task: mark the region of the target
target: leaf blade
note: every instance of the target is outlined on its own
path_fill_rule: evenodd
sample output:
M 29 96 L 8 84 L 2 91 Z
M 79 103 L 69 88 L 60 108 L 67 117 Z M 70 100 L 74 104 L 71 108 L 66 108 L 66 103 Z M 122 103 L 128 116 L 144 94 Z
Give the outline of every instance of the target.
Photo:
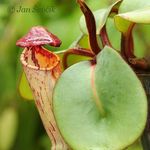
M 119 14 L 114 17 L 116 26 L 118 29 L 120 31 L 124 33 L 128 30 L 129 26 L 133 23 L 145 24 L 149 24 L 150 22 L 150 7 L 146 7 L 146 8 L 133 11 L 125 13 L 123 13 Z
M 91 64 L 88 60 L 74 65 L 66 70 L 62 75 L 58 81 L 54 93 L 53 98 L 54 104 L 53 102 L 55 116 L 60 130 L 65 139 L 74 150 L 86 150 L 93 149 L 102 150 L 100 149 L 107 150 L 109 149 L 114 150 L 119 149 L 123 149 L 132 144 L 141 134 L 145 126 L 147 113 L 147 102 L 145 93 L 141 84 L 139 80 L 135 74 L 132 70 L 122 59 L 119 54 L 110 48 L 106 47 L 98 56 L 98 62 L 96 66 L 95 73 L 95 82 L 96 88 L 99 98 L 103 105 L 104 109 L 106 112 L 106 116 L 104 117 L 100 115 L 97 105 L 93 99 L 93 93 L 91 85 Z M 119 81 L 117 80 L 122 77 L 123 81 Z M 133 90 L 129 88 L 129 82 Z M 128 93 L 126 98 L 124 92 Z M 126 88 L 122 85 L 124 83 Z M 122 66 L 123 68 L 125 71 L 122 70 Z M 114 76 L 117 74 L 117 77 Z M 123 73 L 127 72 L 127 74 Z
M 96 29 L 97 29 L 96 33 L 99 34 L 100 31 L 105 24 L 107 20 L 107 19 L 111 12 L 113 8 L 118 8 L 122 1 L 123 0 L 117 0 L 115 3 L 108 7 L 103 9 L 100 9 L 96 11 L 93 13 L 96 21 Z M 81 16 L 80 21 L 80 28 L 83 33 L 84 34 L 88 35 L 88 31 L 87 30 L 84 16 Z

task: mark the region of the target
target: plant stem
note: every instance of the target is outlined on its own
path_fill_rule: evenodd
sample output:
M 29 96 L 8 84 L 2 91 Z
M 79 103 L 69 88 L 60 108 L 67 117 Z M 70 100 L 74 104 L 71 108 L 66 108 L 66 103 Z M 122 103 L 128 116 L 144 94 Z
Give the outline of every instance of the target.
M 107 45 L 111 47 L 112 47 L 112 45 L 109 39 L 108 34 L 106 29 L 106 25 L 107 21 L 104 26 L 102 28 L 100 32 L 100 39 L 101 37 L 103 48 L 106 44 Z M 118 8 L 114 7 L 113 7 L 110 12 L 110 13 L 108 17 L 112 14 L 118 14 Z
M 141 58 L 137 59 L 139 58 L 131 58 L 130 57 L 129 62 L 134 68 L 139 68 L 145 70 L 149 69 L 150 67 L 150 65 L 149 65 L 147 60 L 144 58 L 139 59 Z
M 78 55 L 90 57 L 94 58 L 93 57 L 96 55 L 92 52 L 91 51 L 91 50 L 83 48 L 73 48 L 71 49 L 70 49 L 66 52 L 64 54 L 62 62 L 63 60 L 63 66 L 65 70 L 68 66 L 67 61 L 68 56 L 73 54 Z
M 133 49 L 134 45 L 133 42 L 132 31 L 135 24 L 131 24 L 129 27 L 127 32 L 123 33 L 122 32 L 121 39 L 121 54 L 128 63 L 129 58 L 135 58 L 134 52 Z
M 109 39 L 106 28 L 106 25 L 104 25 L 100 32 L 100 39 L 101 37 L 103 48 L 106 44 L 107 45 L 111 47 L 112 47 L 112 45 Z
M 98 54 L 100 51 L 101 50 L 99 46 L 97 41 L 96 30 L 96 26 L 95 19 L 93 14 L 86 4 L 85 4 L 83 0 L 77 0 L 77 2 L 78 2 L 83 13 L 85 17 L 87 29 L 88 29 L 89 36 L 89 40 L 92 51 L 96 54 Z
M 133 22 L 129 27 L 127 32 L 123 33 L 122 32 L 121 41 L 121 54 L 123 57 L 132 67 L 141 69 L 146 70 L 148 70 L 150 68 L 149 59 L 148 57 L 142 58 L 136 58 L 136 56 L 134 54 L 134 44 L 132 32 L 135 25 Z

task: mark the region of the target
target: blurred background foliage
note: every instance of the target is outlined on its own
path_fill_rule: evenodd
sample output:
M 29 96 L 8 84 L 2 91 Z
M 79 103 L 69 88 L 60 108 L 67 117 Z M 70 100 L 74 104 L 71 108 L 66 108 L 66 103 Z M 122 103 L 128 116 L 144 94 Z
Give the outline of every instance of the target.
M 41 25 L 47 27 L 51 32 L 55 34 L 61 39 L 63 43 L 61 47 L 56 49 L 61 50 L 67 49 L 72 42 L 81 34 L 79 26 L 79 19 L 82 14 L 75 0 L 32 0 L 0 0 L 0 150 L 50 150 L 50 142 L 44 130 L 40 119 L 37 111 L 34 105 L 34 101 L 27 101 L 20 97 L 18 93 L 18 84 L 21 72 L 21 66 L 19 61 L 19 57 L 22 50 L 15 45 L 17 39 L 18 39 L 28 32 L 31 27 L 34 26 Z M 148 25 L 140 25 L 136 27 L 134 34 L 135 34 L 136 51 L 136 55 L 140 57 L 145 54 L 145 50 L 149 48 L 149 41 L 148 37 L 150 30 Z M 116 30 L 114 24 L 112 26 L 113 20 L 109 18 L 107 27 L 110 39 L 112 42 L 114 47 L 119 50 L 120 48 L 120 33 Z M 113 3 L 115 0 L 88 0 L 86 1 L 92 10 L 96 10 L 109 5 Z M 23 8 L 38 9 L 44 8 L 48 8 L 49 12 L 44 11 L 34 12 L 24 12 L 18 11 Z M 51 47 L 48 48 L 51 50 L 56 50 Z

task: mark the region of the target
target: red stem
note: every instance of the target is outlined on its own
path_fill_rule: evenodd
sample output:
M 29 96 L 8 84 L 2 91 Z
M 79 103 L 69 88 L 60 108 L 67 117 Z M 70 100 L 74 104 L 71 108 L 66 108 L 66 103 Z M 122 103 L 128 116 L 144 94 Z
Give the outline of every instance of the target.
M 112 47 L 112 45 L 109 39 L 108 34 L 106 28 L 106 22 L 105 25 L 103 27 L 100 32 L 100 37 L 102 42 L 103 48 L 106 44 L 107 45 L 111 47 Z M 118 8 L 112 8 L 112 9 L 109 15 L 114 14 L 112 13 L 117 14 L 118 14 Z
M 66 52 L 65 53 L 63 57 L 63 65 L 65 70 L 68 66 L 67 61 L 68 56 L 73 54 L 78 55 L 90 57 L 94 58 L 93 57 L 96 55 L 88 49 L 78 48 L 73 48 L 71 49 L 70 49 Z
M 129 62 L 134 68 L 140 69 L 147 70 L 150 68 L 150 65 L 149 65 L 147 60 L 144 58 L 139 59 L 137 58 L 131 58 L 130 57 Z
M 129 62 L 127 61 L 131 58 L 135 58 L 134 51 L 133 49 L 134 47 L 133 39 L 132 35 L 132 31 L 135 24 L 131 24 L 129 27 L 127 32 L 122 34 L 121 39 L 121 53 L 123 57 L 124 57 L 127 62 Z
M 112 45 L 109 39 L 106 28 L 106 25 L 104 25 L 100 32 L 100 39 L 101 37 L 103 48 L 106 44 L 107 45 L 111 47 L 112 47 Z
M 95 19 L 93 14 L 86 4 L 83 2 L 85 1 L 79 0 L 76 1 L 78 2 L 83 13 L 85 17 L 87 29 L 88 29 L 89 36 L 89 40 L 92 51 L 96 54 L 98 54 L 100 51 L 101 50 L 99 46 L 97 41 L 96 30 L 96 26 Z
M 147 62 L 147 58 L 136 58 L 136 56 L 134 54 L 134 44 L 132 32 L 135 24 L 131 24 L 129 27 L 127 32 L 123 34 L 122 33 L 121 46 L 121 54 L 124 58 L 132 67 L 140 69 L 147 70 L 150 68 L 150 65 L 148 61 Z

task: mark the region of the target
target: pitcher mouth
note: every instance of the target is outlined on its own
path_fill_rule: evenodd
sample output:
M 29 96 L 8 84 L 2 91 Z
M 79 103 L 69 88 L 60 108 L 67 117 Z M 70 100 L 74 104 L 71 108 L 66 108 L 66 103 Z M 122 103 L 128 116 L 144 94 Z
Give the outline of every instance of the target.
M 57 66 L 60 62 L 60 58 L 55 54 L 54 53 L 49 51 L 43 47 L 33 47 L 29 48 L 25 48 L 22 53 L 20 57 L 20 60 L 23 65 L 24 66 L 25 66 L 32 69 L 37 70 L 41 70 L 46 71 L 51 70 Z

